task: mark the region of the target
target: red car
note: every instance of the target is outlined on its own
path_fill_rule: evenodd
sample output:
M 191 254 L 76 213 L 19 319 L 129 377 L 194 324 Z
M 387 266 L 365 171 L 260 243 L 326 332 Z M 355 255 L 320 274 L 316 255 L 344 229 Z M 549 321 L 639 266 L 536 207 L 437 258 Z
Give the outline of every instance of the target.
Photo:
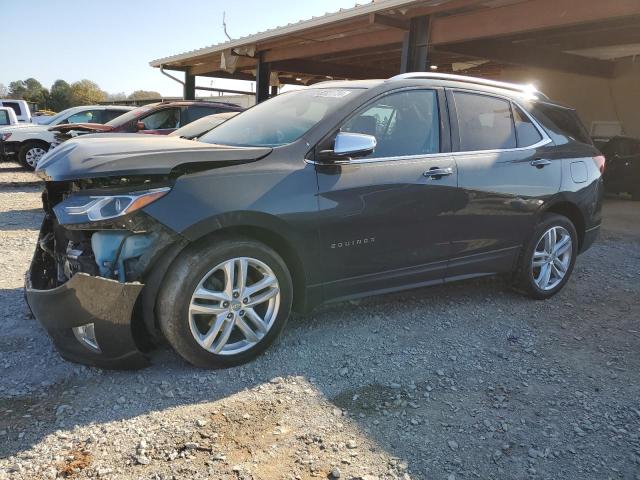
M 56 137 L 51 146 L 52 148 L 66 140 L 80 135 L 92 133 L 140 133 L 166 135 L 183 126 L 202 117 L 217 113 L 236 111 L 243 111 L 242 107 L 232 104 L 217 102 L 195 101 L 168 101 L 141 106 L 115 118 L 105 124 L 89 123 L 80 123 L 60 125 L 51 128 L 50 130 L 56 132 Z

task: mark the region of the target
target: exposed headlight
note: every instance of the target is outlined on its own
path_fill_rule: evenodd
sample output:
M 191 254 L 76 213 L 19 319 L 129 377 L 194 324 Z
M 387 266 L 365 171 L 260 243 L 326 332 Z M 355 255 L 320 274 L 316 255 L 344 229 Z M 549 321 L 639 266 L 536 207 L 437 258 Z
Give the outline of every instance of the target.
M 169 187 L 161 188 L 119 195 L 90 196 L 82 195 L 72 195 L 53 208 L 59 221 L 62 224 L 85 223 L 112 219 L 121 216 L 131 213 L 144 207 L 164 196 L 170 191 Z

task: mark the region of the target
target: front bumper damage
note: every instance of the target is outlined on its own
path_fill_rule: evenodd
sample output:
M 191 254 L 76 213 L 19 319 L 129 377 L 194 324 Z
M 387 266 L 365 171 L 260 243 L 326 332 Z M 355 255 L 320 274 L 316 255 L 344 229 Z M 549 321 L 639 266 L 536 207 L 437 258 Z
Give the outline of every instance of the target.
M 26 279 L 26 294 L 28 303 L 34 315 L 43 325 L 51 337 L 55 346 L 63 358 L 71 361 L 104 368 L 127 369 L 143 368 L 149 364 L 147 357 L 140 351 L 134 339 L 131 322 L 134 306 L 144 286 L 140 283 L 125 283 L 77 272 L 68 282 L 52 289 L 35 289 L 33 280 L 46 274 L 45 268 L 36 253 Z M 100 351 L 94 351 L 79 341 L 73 333 L 73 328 L 93 323 L 96 338 Z
M 151 363 L 145 353 L 160 336 L 156 326 L 154 313 L 155 301 L 162 277 L 184 243 L 180 236 L 169 230 L 142 212 L 99 224 L 60 225 L 51 207 L 52 191 L 48 185 L 43 194 L 45 215 L 30 268 L 25 277 L 25 291 L 27 302 L 36 319 L 44 326 L 62 357 L 70 361 L 103 368 L 124 369 L 143 368 Z

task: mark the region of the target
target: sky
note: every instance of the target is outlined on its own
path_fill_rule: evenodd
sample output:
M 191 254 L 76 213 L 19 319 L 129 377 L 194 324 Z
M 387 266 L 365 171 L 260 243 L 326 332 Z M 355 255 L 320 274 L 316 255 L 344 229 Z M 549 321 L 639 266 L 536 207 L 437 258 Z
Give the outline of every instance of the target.
M 128 94 L 135 90 L 151 90 L 160 92 L 164 96 L 182 96 L 182 86 L 162 75 L 158 69 L 148 66 L 151 60 L 176 54 L 226 41 L 222 26 L 223 12 L 226 12 L 227 29 L 230 36 L 236 38 L 355 5 L 355 0 L 149 0 L 111 0 L 107 1 L 67 0 L 60 2 L 49 0 L 0 0 L 3 35 L 0 44 L 0 82 L 6 86 L 12 81 L 34 77 L 48 89 L 56 79 L 63 79 L 70 83 L 85 78 L 95 81 L 101 88 L 109 93 L 124 92 Z M 197 85 L 249 90 L 251 85 L 247 82 L 200 78 Z M 203 91 L 198 91 L 196 95 L 209 95 Z

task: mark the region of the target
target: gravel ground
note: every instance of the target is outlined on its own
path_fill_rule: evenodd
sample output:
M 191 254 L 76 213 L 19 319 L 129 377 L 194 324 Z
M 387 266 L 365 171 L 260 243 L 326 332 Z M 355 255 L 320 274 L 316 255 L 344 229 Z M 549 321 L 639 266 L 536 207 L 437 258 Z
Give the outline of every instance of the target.
M 534 302 L 512 292 L 498 279 L 484 279 L 323 307 L 307 318 L 293 318 L 280 342 L 256 362 L 230 370 L 204 371 L 190 367 L 167 348 L 152 353 L 153 367 L 137 372 L 102 371 L 66 363 L 57 356 L 42 328 L 29 317 L 21 289 L 40 221 L 39 192 L 35 177 L 5 162 L 0 171 L 0 334 L 0 479 L 84 478 L 169 480 L 174 479 L 295 479 L 322 478 L 361 479 L 640 479 L 640 204 L 617 199 L 607 201 L 604 234 L 592 249 L 580 257 L 571 282 L 563 292 L 547 302 Z

